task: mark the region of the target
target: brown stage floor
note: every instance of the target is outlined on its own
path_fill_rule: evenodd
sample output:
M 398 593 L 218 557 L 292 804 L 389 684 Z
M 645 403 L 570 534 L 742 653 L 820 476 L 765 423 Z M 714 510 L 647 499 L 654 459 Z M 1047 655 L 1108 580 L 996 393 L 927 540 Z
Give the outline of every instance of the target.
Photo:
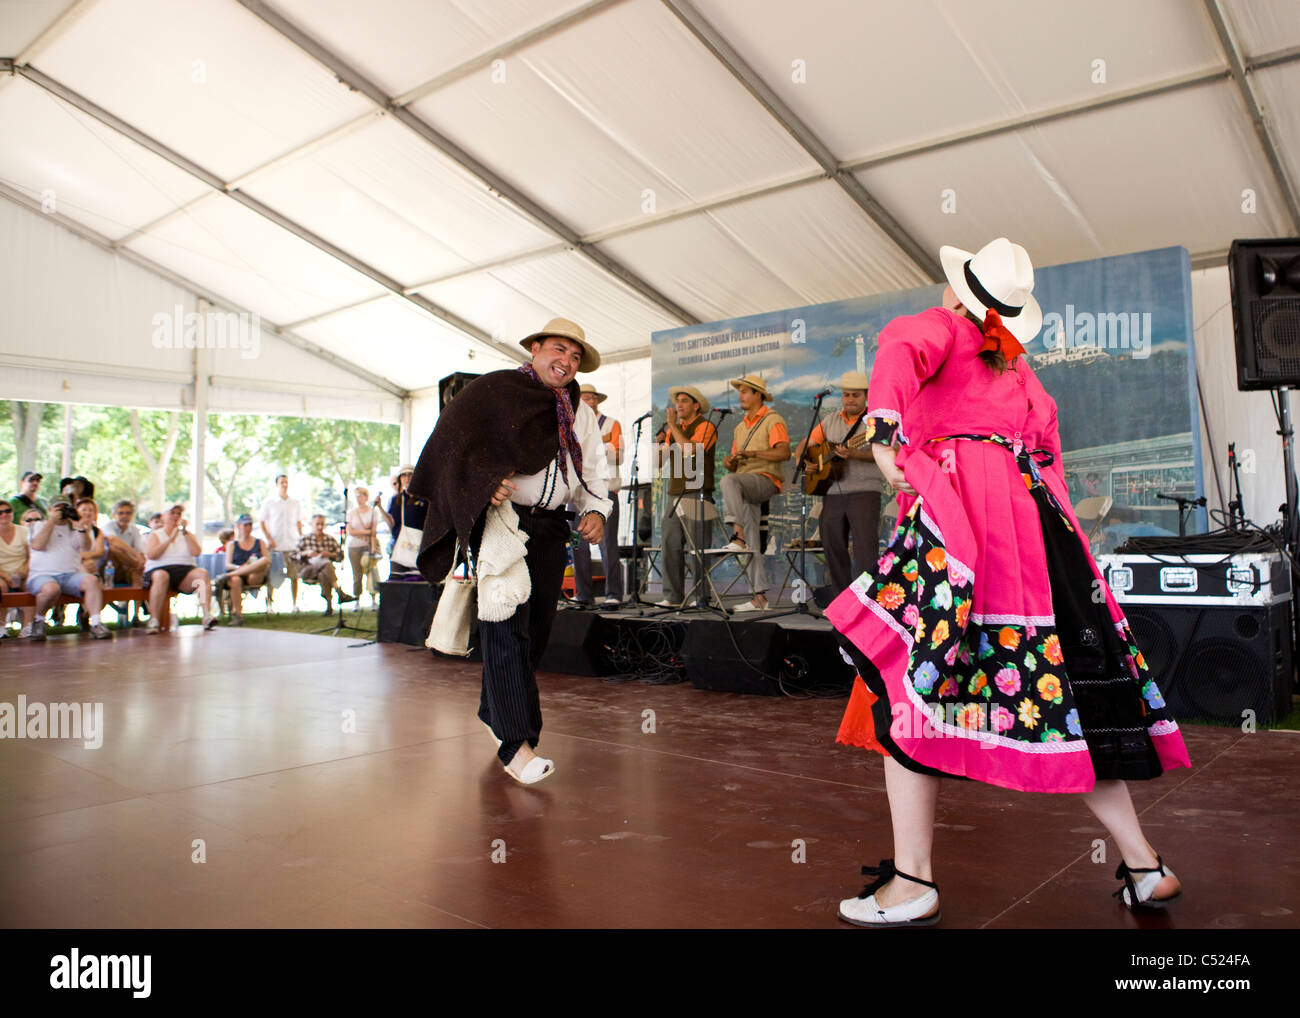
M 891 854 L 880 760 L 832 742 L 843 701 L 792 701 L 543 675 L 544 751 L 557 761 L 557 773 L 537 788 L 518 787 L 500 772 L 489 738 L 475 719 L 478 668 L 391 644 L 350 650 L 344 640 L 243 630 L 201 634 L 197 628 L 158 638 L 132 632 L 101 643 L 74 636 L 0 647 L 0 701 L 103 702 L 106 738 L 97 750 L 69 741 L 0 739 L 0 925 L 8 927 L 719 927 L 836 929 L 836 901 L 860 889 L 859 866 Z M 1300 821 L 1295 808 L 1300 736 L 1193 727 L 1185 730 L 1195 767 L 1134 788 L 1146 830 L 1185 883 L 1184 900 L 1150 925 L 1186 928 L 1294 928 L 1300 915 Z M 936 861 L 946 928 L 1132 928 L 1140 923 L 1110 898 L 1117 857 L 1108 842 L 1106 863 L 1091 861 L 1103 831 L 1077 798 L 1019 794 L 954 782 L 940 798 Z M 344 711 L 355 711 L 356 734 L 342 732 Z M 192 862 L 195 839 L 204 841 L 207 862 Z M 641 732 L 646 710 L 655 711 L 655 734 Z M 794 862 L 794 840 L 803 842 L 807 862 Z M 496 841 L 504 842 L 505 863 L 491 861 Z

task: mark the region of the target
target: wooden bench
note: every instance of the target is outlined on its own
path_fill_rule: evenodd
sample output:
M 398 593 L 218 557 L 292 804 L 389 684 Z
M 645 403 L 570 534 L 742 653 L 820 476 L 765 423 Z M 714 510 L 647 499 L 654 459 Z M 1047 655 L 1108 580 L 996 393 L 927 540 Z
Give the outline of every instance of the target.
M 104 588 L 104 607 L 114 603 L 132 601 L 148 603 L 149 597 L 149 588 L 133 587 Z M 0 611 L 12 608 L 36 607 L 36 596 L 25 592 L 13 592 L 0 595 Z M 171 597 L 169 594 L 157 623 L 161 629 L 166 630 L 170 627 L 170 609 Z M 60 605 L 82 605 L 82 599 L 61 593 L 54 603 Z

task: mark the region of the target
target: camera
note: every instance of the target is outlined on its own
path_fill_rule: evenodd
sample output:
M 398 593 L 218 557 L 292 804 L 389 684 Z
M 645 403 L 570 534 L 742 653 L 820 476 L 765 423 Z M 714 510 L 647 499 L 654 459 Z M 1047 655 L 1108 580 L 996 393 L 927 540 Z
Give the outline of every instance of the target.
M 56 510 L 62 520 L 69 521 L 76 521 L 79 517 L 75 507 L 68 503 L 60 503 L 52 507 Z

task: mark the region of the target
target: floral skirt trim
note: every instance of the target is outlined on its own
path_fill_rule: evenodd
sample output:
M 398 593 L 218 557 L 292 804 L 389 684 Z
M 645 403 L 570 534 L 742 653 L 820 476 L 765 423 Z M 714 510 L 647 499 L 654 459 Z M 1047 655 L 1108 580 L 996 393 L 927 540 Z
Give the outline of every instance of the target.
M 1088 732 L 1077 707 L 1055 626 L 1036 621 L 1014 624 L 970 619 L 974 571 L 946 549 L 944 535 L 920 497 L 908 509 L 875 573 L 865 573 L 828 608 L 827 616 L 877 671 L 856 682 L 837 741 L 904 757 L 918 769 L 966 777 L 1025 791 L 1080 792 L 1091 789 L 1097 779 L 1089 744 L 1120 738 L 1107 726 Z M 1123 621 L 1113 623 L 1116 635 L 1129 652 L 1121 665 L 1118 651 L 1111 656 L 1112 670 L 1125 673 L 1100 680 L 1118 686 L 1118 695 L 1137 701 L 1139 687 L 1144 701 L 1131 704 L 1130 715 L 1156 715 L 1165 706 Z M 1159 756 L 1170 767 L 1187 760 L 1174 722 L 1153 716 L 1121 737 L 1140 740 L 1150 754 L 1148 737 L 1169 736 L 1178 744 Z

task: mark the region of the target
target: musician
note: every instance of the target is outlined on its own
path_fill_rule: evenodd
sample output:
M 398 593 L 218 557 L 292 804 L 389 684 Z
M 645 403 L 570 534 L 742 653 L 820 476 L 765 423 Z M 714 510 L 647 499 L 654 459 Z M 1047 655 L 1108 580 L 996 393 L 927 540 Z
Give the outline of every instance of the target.
M 820 520 L 820 535 L 835 595 L 841 593 L 865 570 L 874 568 L 877 562 L 880 513 L 884 481 L 869 444 L 864 441 L 855 449 L 845 444 L 861 432 L 861 418 L 866 408 L 868 377 L 864 372 L 845 372 L 840 381 L 842 409 L 817 425 L 809 436 L 808 447 L 829 443 L 832 460 L 840 465 L 833 469 L 831 486 L 825 497 Z M 804 458 L 804 442 L 796 452 L 796 459 Z M 850 570 L 849 537 L 853 544 L 852 566 Z M 814 461 L 806 470 L 818 466 Z
M 709 403 L 698 388 L 688 385 L 670 388 L 666 424 L 659 434 L 661 446 L 661 463 L 667 479 L 665 510 L 662 526 L 662 546 L 661 563 L 664 581 L 664 597 L 659 606 L 674 607 L 683 604 L 685 585 L 685 526 L 691 523 L 696 548 L 707 548 L 712 539 L 712 520 L 697 512 L 685 519 L 676 512 L 680 499 L 698 499 L 701 489 L 707 501 L 712 502 L 715 485 L 715 454 L 718 430 L 706 419 L 710 409 Z M 692 559 L 693 580 L 699 585 L 698 562 Z
M 760 506 L 781 491 L 783 470 L 781 464 L 790 459 L 790 444 L 787 426 L 782 417 L 764 404 L 773 398 L 762 375 L 750 374 L 729 383 L 737 389 L 744 416 L 734 430 L 731 452 L 723 461 L 729 473 L 723 477 L 724 521 L 734 529 L 732 538 L 722 551 L 754 553 L 742 558 L 751 583 L 751 600 L 735 608 L 737 612 L 762 611 L 769 607 L 766 596 L 767 578 L 760 532 Z
M 605 475 L 608 496 L 612 502 L 612 509 L 605 524 L 601 547 L 602 563 L 605 576 L 604 604 L 611 605 L 621 603 L 624 593 L 623 578 L 619 557 L 619 519 L 618 492 L 620 484 L 620 465 L 624 449 L 622 429 L 618 421 L 608 417 L 599 410 L 599 405 L 608 398 L 606 394 L 598 392 L 593 384 L 582 384 L 580 388 L 581 400 L 595 413 L 603 442 L 606 462 Z M 593 604 L 593 594 L 590 545 L 580 540 L 573 548 L 573 558 L 576 601 L 588 605 Z M 571 510 L 577 511 L 577 505 L 570 505 Z

